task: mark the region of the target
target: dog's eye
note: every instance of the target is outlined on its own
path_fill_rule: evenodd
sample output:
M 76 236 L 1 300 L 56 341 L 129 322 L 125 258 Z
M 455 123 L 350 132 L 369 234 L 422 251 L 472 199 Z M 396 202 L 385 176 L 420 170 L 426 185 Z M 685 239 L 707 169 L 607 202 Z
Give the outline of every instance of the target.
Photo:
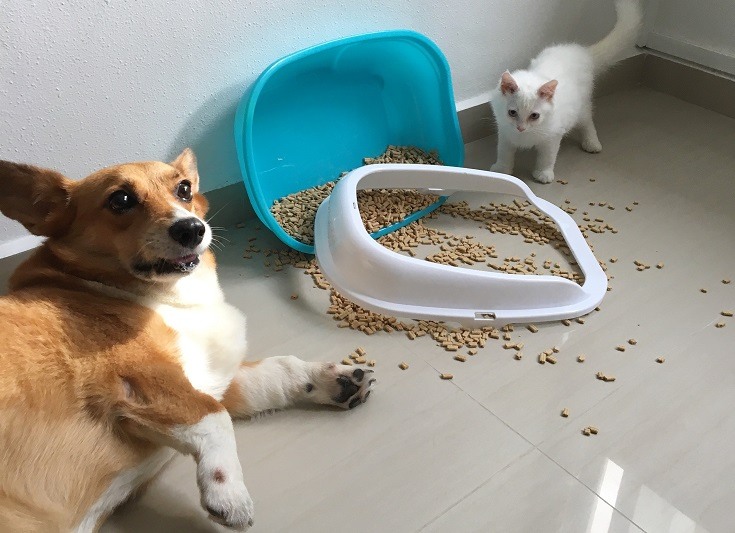
M 138 200 L 135 195 L 123 189 L 113 192 L 108 199 L 108 206 L 113 212 L 120 213 L 126 212 L 134 207 L 138 204 Z
M 540 116 L 540 114 L 536 112 L 534 112 L 529 115 L 529 119 L 533 120 L 537 120 Z
M 508 110 L 508 115 L 511 117 L 516 117 L 517 115 L 517 111 L 512 109 Z
M 185 180 L 180 182 L 177 186 L 176 191 L 176 195 L 182 200 L 188 202 L 192 200 L 192 190 L 191 183 L 187 180 Z

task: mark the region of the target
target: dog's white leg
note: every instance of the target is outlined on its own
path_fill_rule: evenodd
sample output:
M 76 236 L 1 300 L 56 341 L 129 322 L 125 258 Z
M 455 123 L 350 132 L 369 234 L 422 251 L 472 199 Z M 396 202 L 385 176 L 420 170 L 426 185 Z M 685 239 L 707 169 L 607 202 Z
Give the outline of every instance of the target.
M 237 451 L 231 417 L 223 405 L 210 396 L 194 389 L 180 367 L 174 364 L 150 360 L 140 367 L 119 369 L 115 377 L 121 385 L 115 390 L 110 390 L 110 380 L 96 380 L 90 384 L 88 402 L 116 421 L 122 431 L 151 442 L 163 444 L 183 453 L 193 455 L 197 465 L 197 481 L 200 489 L 202 505 L 214 521 L 236 530 L 245 530 L 253 523 L 253 503 L 245 486 Z
M 197 462 L 197 480 L 200 491 L 202 505 L 214 521 L 237 530 L 245 530 L 253 524 L 254 513 L 252 500 L 244 484 L 241 466 L 238 458 L 231 416 L 224 409 L 219 412 L 208 414 L 194 424 L 174 426 L 171 430 L 171 435 L 178 445 L 179 450 L 192 454 Z
M 244 417 L 251 416 L 260 412 L 285 408 L 298 402 L 306 402 L 339 406 L 345 408 L 352 408 L 366 401 L 371 391 L 372 385 L 375 381 L 372 370 L 325 362 L 307 362 L 293 356 L 270 357 L 260 361 L 243 363 L 221 402 L 233 416 Z

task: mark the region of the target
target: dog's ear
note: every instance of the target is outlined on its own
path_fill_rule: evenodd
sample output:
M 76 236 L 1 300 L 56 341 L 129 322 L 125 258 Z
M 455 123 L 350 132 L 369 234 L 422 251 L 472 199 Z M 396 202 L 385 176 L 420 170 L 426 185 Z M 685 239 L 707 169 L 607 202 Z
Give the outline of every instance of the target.
M 53 237 L 66 231 L 71 220 L 70 193 L 74 182 L 55 171 L 23 164 L 19 164 L 0 160 L 0 212 L 24 225 L 34 235 Z
M 199 188 L 199 177 L 196 158 L 193 152 L 190 148 L 185 148 L 182 152 L 170 165 L 177 169 L 191 181 L 193 190 L 194 192 L 198 192 Z

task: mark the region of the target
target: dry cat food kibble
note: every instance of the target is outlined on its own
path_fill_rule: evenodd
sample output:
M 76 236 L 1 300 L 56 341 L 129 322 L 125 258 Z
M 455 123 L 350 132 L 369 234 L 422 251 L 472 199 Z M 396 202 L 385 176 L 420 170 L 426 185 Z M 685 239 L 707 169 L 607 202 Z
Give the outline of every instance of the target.
M 568 408 L 563 408 L 562 413 L 561 411 L 561 416 L 566 418 L 567 417 L 569 416 L 569 412 Z
M 423 194 L 412 191 L 391 191 L 390 190 L 361 190 L 357 192 L 360 214 L 367 231 L 371 233 L 398 222 L 410 214 L 425 208 L 437 200 L 436 196 Z M 290 194 L 274 202 L 270 210 L 277 222 L 290 236 L 306 244 L 313 244 L 314 236 L 314 220 L 319 206 L 331 193 L 337 180 Z M 383 154 L 375 158 L 366 157 L 363 161 L 365 165 L 380 163 L 413 163 L 442 165 L 436 152 L 426 152 L 416 147 L 389 146 Z
M 723 279 L 722 282 L 724 284 L 730 284 L 731 282 L 731 280 L 729 279 Z
M 581 363 L 585 361 L 585 359 L 586 359 L 584 354 L 580 354 L 577 358 L 577 361 Z
M 291 300 L 295 300 L 298 299 L 298 295 L 296 294 L 292 294 L 290 297 Z
M 637 340 L 632 338 L 628 340 L 628 343 L 631 345 L 635 345 L 637 344 Z
M 523 356 L 522 352 L 517 352 L 514 356 L 515 359 L 517 360 L 521 360 Z
M 616 350 L 622 352 L 624 352 L 626 348 L 624 347 L 626 346 L 619 345 L 617 347 L 616 345 Z
M 534 325 L 533 324 L 529 324 L 527 327 L 528 330 L 532 333 L 536 333 L 538 332 L 538 328 Z
M 616 380 L 617 379 L 613 376 L 609 376 L 605 374 L 602 372 L 597 372 L 596 377 L 600 380 L 607 382 L 612 382 Z
M 727 310 L 723 310 L 722 312 L 721 310 L 721 315 L 725 317 L 733 317 L 733 311 Z
M 656 362 L 661 364 L 665 362 L 665 358 L 663 357 L 658 357 L 656 360 Z
M 400 369 L 405 370 L 409 368 L 409 365 L 407 363 L 403 362 L 402 362 L 398 365 Z
M 467 359 L 466 356 L 462 355 L 456 355 L 455 354 L 454 359 L 461 362 L 466 362 Z
M 443 373 L 439 375 L 442 380 L 449 380 L 453 379 L 453 374 L 449 373 Z
M 344 358 L 341 362 L 342 364 L 347 365 L 353 365 L 353 363 L 351 359 L 349 358 Z
M 726 324 L 723 322 L 717 322 L 715 325 L 716 328 L 724 328 Z

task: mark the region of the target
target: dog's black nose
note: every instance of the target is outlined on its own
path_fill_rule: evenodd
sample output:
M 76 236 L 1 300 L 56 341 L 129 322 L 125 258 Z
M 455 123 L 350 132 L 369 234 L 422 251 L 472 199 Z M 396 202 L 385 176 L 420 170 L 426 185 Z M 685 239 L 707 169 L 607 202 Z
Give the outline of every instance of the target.
M 202 242 L 205 232 L 205 225 L 197 218 L 192 217 L 176 221 L 169 229 L 170 236 L 177 242 L 183 246 L 189 248 L 194 248 Z

